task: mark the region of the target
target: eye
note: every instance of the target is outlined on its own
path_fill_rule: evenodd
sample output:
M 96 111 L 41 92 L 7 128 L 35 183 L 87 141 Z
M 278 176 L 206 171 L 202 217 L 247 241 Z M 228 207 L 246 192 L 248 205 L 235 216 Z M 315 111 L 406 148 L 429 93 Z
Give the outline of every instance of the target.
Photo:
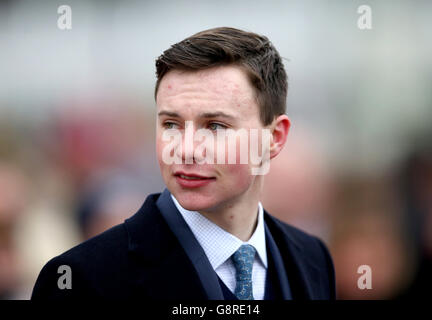
M 214 130 L 214 131 L 218 129 L 225 129 L 228 127 L 224 125 L 216 122 L 211 122 L 213 123 L 210 123 L 208 127 L 209 127 L 210 130 Z
M 178 125 L 176 123 L 167 121 L 168 122 L 164 122 L 163 124 L 163 127 L 166 129 L 177 129 L 178 127 Z

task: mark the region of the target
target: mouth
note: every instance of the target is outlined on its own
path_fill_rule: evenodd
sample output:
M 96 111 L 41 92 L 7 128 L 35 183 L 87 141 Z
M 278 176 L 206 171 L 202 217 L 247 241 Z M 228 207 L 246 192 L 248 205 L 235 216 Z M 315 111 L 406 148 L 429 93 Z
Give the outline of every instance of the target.
M 202 187 L 209 184 L 210 183 L 215 180 L 217 179 L 214 177 L 203 176 L 198 174 L 192 173 L 176 172 L 174 175 L 176 178 L 177 183 L 182 187 L 187 188 L 195 188 Z

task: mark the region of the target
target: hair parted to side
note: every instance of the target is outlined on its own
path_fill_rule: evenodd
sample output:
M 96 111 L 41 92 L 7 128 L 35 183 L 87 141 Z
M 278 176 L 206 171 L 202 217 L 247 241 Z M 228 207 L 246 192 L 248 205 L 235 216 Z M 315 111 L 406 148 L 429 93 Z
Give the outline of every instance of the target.
M 155 90 L 155 100 L 161 80 L 172 69 L 195 71 L 225 65 L 237 65 L 245 71 L 257 93 L 256 99 L 260 109 L 260 117 L 263 125 L 268 125 L 278 116 L 286 112 L 286 101 L 288 86 L 287 77 L 282 60 L 278 52 L 267 37 L 233 28 L 221 27 L 203 31 L 193 35 L 173 45 L 156 59 L 156 70 L 157 80 Z

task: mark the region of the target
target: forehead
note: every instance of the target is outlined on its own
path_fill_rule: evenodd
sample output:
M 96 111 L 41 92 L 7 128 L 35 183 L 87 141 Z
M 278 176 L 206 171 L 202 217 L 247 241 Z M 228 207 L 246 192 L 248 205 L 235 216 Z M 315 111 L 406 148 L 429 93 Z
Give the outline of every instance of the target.
M 189 107 L 189 109 L 197 108 L 201 109 L 212 108 L 228 108 L 235 112 L 251 112 L 258 111 L 256 105 L 255 92 L 243 70 L 236 66 L 222 66 L 196 71 L 192 71 L 172 70 L 165 75 L 160 84 L 157 95 L 157 102 L 158 108 L 180 108 Z M 214 109 L 208 111 L 215 111 Z

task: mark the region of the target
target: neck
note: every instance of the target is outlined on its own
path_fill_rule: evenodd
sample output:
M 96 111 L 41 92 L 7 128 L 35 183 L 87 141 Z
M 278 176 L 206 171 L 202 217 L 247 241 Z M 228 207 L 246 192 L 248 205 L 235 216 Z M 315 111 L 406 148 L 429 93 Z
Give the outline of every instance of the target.
M 199 211 L 199 213 L 203 215 L 208 219 L 236 237 L 245 242 L 249 240 L 255 230 L 258 219 L 258 207 L 259 199 L 262 187 L 262 176 L 258 176 L 254 183 L 246 192 L 239 196 L 226 202 L 211 210 Z

